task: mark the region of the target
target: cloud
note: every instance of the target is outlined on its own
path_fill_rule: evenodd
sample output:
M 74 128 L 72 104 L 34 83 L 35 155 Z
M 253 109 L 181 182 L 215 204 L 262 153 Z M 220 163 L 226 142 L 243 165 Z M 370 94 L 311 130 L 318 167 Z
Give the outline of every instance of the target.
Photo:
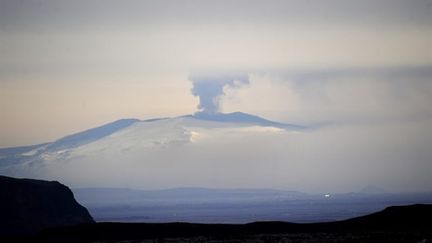
M 431 99 L 432 95 L 432 68 L 428 67 L 410 68 L 355 69 L 294 71 L 256 73 L 251 76 L 249 87 L 241 89 L 226 89 L 226 96 L 222 101 L 222 108 L 228 112 L 240 110 L 283 121 L 311 124 L 334 122 L 338 123 L 349 122 L 389 122 L 397 120 L 405 120 L 426 119 L 432 117 Z M 266 97 L 257 101 L 256 97 Z
M 190 75 L 189 79 L 193 82 L 192 94 L 199 97 L 199 102 L 198 109 L 202 112 L 212 114 L 216 113 L 220 111 L 220 102 L 221 98 L 225 95 L 224 88 L 227 87 L 234 89 L 249 84 L 249 80 L 248 75 L 235 73 L 226 72 L 216 73 L 210 73 L 197 73 Z

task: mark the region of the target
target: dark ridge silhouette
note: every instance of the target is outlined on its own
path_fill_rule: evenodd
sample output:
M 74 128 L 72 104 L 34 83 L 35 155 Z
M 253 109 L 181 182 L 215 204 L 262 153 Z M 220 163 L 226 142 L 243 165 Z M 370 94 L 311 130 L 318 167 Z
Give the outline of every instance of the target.
M 432 227 L 432 205 L 413 205 L 409 206 L 404 206 L 390 207 L 380 212 L 348 220 L 326 223 L 299 224 L 284 222 L 258 222 L 246 224 L 203 224 L 181 223 L 108 223 L 84 224 L 75 226 L 50 229 L 41 232 L 32 239 L 55 242 L 62 241 L 78 242 L 104 240 L 114 241 L 119 240 L 156 239 L 167 238 L 215 237 L 229 239 L 236 239 L 247 236 L 256 235 L 312 234 L 323 232 L 331 234 L 343 234 L 347 232 L 358 234 L 367 234 L 371 232 L 386 232 L 387 236 L 401 232 L 415 232 L 421 236 L 431 236 L 429 232 Z
M 0 235 L 28 234 L 37 232 L 44 229 L 52 227 L 69 226 L 84 223 L 94 223 L 93 219 L 86 208 L 77 203 L 71 190 L 67 187 L 55 181 L 47 181 L 28 179 L 19 179 L 2 176 L 0 176 Z
M 402 206 L 394 206 L 386 208 L 382 211 L 364 216 L 333 223 L 339 227 L 342 227 L 348 229 L 372 229 L 377 230 L 381 229 L 386 230 L 423 230 L 430 231 L 432 228 L 432 204 L 414 204 L 416 205 Z

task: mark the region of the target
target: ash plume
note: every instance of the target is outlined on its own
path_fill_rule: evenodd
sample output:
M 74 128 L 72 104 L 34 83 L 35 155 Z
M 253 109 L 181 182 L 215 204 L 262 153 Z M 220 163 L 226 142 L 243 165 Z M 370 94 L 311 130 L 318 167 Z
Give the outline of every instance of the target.
M 192 94 L 199 97 L 199 103 L 198 107 L 199 111 L 204 113 L 213 114 L 220 112 L 220 104 L 221 98 L 225 95 L 224 90 L 225 87 L 236 88 L 249 84 L 249 79 L 248 75 L 240 73 L 216 73 L 197 73 L 193 74 L 188 78 L 193 82 Z

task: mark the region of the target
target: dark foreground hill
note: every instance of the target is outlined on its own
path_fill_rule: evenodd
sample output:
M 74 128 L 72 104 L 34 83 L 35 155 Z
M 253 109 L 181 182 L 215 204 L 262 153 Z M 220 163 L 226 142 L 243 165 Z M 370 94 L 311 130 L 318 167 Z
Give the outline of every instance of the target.
M 247 224 L 201 224 L 179 223 L 108 223 L 84 224 L 76 226 L 59 228 L 45 230 L 34 236 L 31 240 L 50 242 L 430 242 L 432 238 L 432 205 L 422 205 L 389 207 L 382 211 L 369 215 L 342 221 L 326 223 L 298 224 L 283 222 L 258 222 Z
M 94 222 L 87 209 L 76 202 L 70 189 L 58 182 L 27 179 L 19 179 L 2 176 L 0 176 L 0 235 L 6 235 L 34 233 L 44 229 L 52 227 L 69 226 L 84 223 L 92 223 Z
M 25 179 L 17 179 L 0 176 L 0 242 L 423 242 L 432 242 L 432 204 L 423 204 L 389 207 L 384 210 L 373 214 L 341 221 L 322 223 L 301 224 L 284 222 L 258 222 L 246 224 L 204 224 L 182 223 L 95 223 L 87 210 L 76 202 L 71 191 L 65 186 L 57 182 L 53 182 Z

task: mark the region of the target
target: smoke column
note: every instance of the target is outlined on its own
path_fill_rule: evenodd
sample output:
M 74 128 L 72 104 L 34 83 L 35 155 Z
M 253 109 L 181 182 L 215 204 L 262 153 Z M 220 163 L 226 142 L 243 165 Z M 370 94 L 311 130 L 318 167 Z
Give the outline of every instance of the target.
M 192 94 L 199 97 L 199 103 L 198 107 L 199 111 L 205 113 L 210 114 L 214 114 L 220 112 L 220 102 L 221 98 L 225 95 L 224 90 L 225 87 L 238 88 L 244 85 L 249 85 L 249 80 L 248 75 L 236 73 L 200 73 L 196 74 L 192 74 L 189 78 L 193 82 Z

